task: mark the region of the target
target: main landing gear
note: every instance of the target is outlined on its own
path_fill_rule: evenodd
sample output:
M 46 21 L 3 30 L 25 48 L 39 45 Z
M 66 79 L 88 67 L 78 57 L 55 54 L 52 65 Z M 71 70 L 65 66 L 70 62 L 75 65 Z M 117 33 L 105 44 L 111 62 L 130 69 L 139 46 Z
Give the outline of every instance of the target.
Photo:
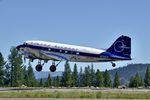
M 44 67 L 40 64 L 37 64 L 35 68 L 37 72 L 38 70 L 38 72 L 42 71 L 42 67 Z
M 49 69 L 50 69 L 51 72 L 55 72 L 56 70 L 56 66 L 55 65 L 51 65 Z
M 42 69 L 44 65 L 47 61 L 44 61 L 43 65 L 42 63 L 41 65 L 41 61 L 39 61 L 35 68 L 37 72 L 38 70 L 38 72 L 42 71 Z M 53 62 L 49 69 L 51 72 L 55 72 L 56 70 L 56 68 L 61 61 L 57 64 L 55 66 L 55 61 L 53 61 Z
M 41 64 L 41 61 L 38 61 L 38 63 L 35 68 L 37 72 L 38 70 L 38 72 L 42 71 L 43 65 L 45 64 L 45 60 L 43 64 Z
M 55 66 L 55 62 L 53 60 L 53 62 L 49 69 L 50 69 L 51 72 L 55 72 L 56 70 L 57 65 L 58 66 L 61 61 L 57 64 Z

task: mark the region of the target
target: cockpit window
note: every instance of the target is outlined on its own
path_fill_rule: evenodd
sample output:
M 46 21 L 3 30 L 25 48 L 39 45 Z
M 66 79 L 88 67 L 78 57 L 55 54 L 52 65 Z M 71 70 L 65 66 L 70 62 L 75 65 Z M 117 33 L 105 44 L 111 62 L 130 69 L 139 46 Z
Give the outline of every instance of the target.
M 79 55 L 79 52 L 76 52 L 76 55 Z

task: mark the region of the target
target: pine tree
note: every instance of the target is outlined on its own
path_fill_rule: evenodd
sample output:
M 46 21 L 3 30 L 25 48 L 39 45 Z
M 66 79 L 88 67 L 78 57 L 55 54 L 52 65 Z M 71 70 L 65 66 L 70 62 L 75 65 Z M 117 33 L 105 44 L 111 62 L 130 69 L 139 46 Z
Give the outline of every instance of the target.
M 143 86 L 144 84 L 144 83 L 142 78 L 139 74 L 138 72 L 135 77 L 137 81 L 138 86 L 137 84 L 138 88 L 139 86 Z
M 141 83 L 139 73 L 137 72 L 135 76 L 136 87 L 140 86 L 140 81 Z
M 66 62 L 65 65 L 65 69 L 63 75 L 62 81 L 61 81 L 63 86 L 68 87 L 70 87 L 72 85 L 71 72 L 70 66 L 68 62 Z
M 138 86 L 144 86 L 144 81 L 142 77 L 140 77 L 140 85 Z
M 28 78 L 27 67 L 25 66 L 24 65 L 23 70 L 24 79 L 23 84 L 26 86 L 28 86 L 29 76 Z
M 131 87 L 139 87 L 141 83 L 141 79 L 138 73 L 137 72 L 135 76 L 131 78 L 129 85 Z
M 7 63 L 5 66 L 5 75 L 4 82 L 5 86 L 11 86 L 11 68 L 9 64 Z
M 50 87 L 52 84 L 52 82 L 50 74 L 49 73 L 46 83 L 45 81 L 45 85 L 46 87 Z
M 91 82 L 91 84 L 90 82 L 91 86 L 95 86 L 95 72 L 93 64 L 91 64 L 90 74 L 91 78 L 90 76 L 91 80 L 90 78 Z
M 11 86 L 16 86 L 14 87 L 18 86 L 21 86 L 23 83 L 23 64 L 22 66 L 23 63 L 21 54 L 19 54 L 17 49 L 14 47 L 12 47 L 10 51 L 11 53 L 8 58 L 9 62 L 9 66 L 11 67 Z
M 84 73 L 83 76 L 83 80 L 84 86 L 91 86 L 91 77 L 90 70 L 90 66 L 86 67 L 85 67 Z
M 134 77 L 133 76 L 130 78 L 129 87 L 134 87 L 133 82 L 134 81 Z
M 1 87 L 4 86 L 4 77 L 5 73 L 4 70 L 5 72 L 4 67 L 6 62 L 5 62 L 2 54 L 1 53 L 0 51 L 0 85 Z
M 120 79 L 118 73 L 116 71 L 115 76 L 113 86 L 114 87 L 118 87 L 120 84 Z
M 95 84 L 95 86 L 102 87 L 104 86 L 104 81 L 103 74 L 98 70 L 100 69 L 97 69 L 95 77 L 96 77 Z
M 147 67 L 145 76 L 144 80 L 145 84 L 146 87 L 150 86 L 150 72 L 149 67 Z
M 29 61 L 27 72 L 27 78 L 28 76 L 27 81 L 28 81 L 27 85 L 31 87 L 37 86 L 37 82 L 35 77 L 34 74 L 33 69 L 30 62 Z
M 60 86 L 63 87 L 66 85 L 65 79 L 64 76 L 64 71 L 60 82 Z M 55 82 L 54 80 L 53 84 Z
M 112 83 L 109 72 L 106 70 L 105 71 L 103 75 L 105 76 L 103 76 L 104 78 L 104 86 L 107 87 L 111 87 L 112 85 Z
M 83 79 L 83 71 L 81 66 L 80 69 L 78 80 L 79 87 L 83 87 L 84 86 L 83 81 L 84 77 Z
M 56 87 L 59 87 L 60 85 L 60 77 L 58 75 L 56 78 Z
M 43 87 L 44 86 L 43 79 L 41 78 L 39 83 L 39 87 Z
M 77 65 L 75 63 L 72 75 L 72 86 L 76 86 L 77 88 L 78 84 L 78 79 L 77 81 L 78 77 Z

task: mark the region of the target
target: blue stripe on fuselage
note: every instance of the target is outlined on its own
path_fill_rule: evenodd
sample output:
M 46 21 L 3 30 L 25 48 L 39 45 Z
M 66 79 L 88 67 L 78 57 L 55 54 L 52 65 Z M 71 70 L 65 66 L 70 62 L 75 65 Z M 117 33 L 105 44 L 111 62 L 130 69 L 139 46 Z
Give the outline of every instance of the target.
M 65 57 L 61 56 L 57 54 L 51 53 L 45 53 L 50 56 L 55 56 L 61 59 L 68 61 L 69 60 Z

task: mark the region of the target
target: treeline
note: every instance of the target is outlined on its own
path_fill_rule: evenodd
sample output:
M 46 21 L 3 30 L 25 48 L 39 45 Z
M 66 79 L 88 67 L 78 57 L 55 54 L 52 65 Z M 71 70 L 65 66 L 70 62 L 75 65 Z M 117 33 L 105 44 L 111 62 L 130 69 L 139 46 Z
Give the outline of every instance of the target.
M 49 76 L 51 75 L 49 74 L 47 79 L 40 79 L 40 86 L 47 87 L 53 86 L 58 87 L 92 87 L 90 86 L 99 87 L 112 87 L 112 83 L 110 75 L 108 71 L 107 70 L 104 72 L 102 72 L 98 69 L 95 73 L 94 67 L 93 69 L 93 65 L 85 67 L 84 72 L 81 66 L 80 71 L 81 72 L 78 72 L 77 67 L 77 65 L 75 64 L 72 72 L 70 66 L 68 62 L 66 62 L 64 66 L 64 68 L 65 68 L 62 76 L 53 77 Z M 120 85 L 119 81 L 118 82 L 117 80 L 119 80 L 119 77 L 117 75 L 116 80 L 116 82 L 114 85 L 116 87 Z
M 29 66 L 24 65 L 23 63 L 22 56 L 17 50 L 15 47 L 12 47 L 10 50 L 11 53 L 8 55 L 8 59 L 6 62 L 4 59 L 2 53 L 0 53 L 0 87 L 7 86 L 16 87 L 21 86 L 23 85 L 32 87 L 33 86 L 38 86 L 38 82 L 35 78 L 32 67 L 30 63 L 30 61 L 28 65 Z
M 60 87 L 58 86 L 65 87 L 92 87 L 90 86 L 97 87 L 106 87 L 113 88 L 111 87 L 118 88 L 120 85 L 121 87 L 120 77 L 117 71 L 115 74 L 114 79 L 115 80 L 112 80 L 110 75 L 108 71 L 106 70 L 103 72 L 98 69 L 95 71 L 93 67 L 93 65 L 85 67 L 84 72 L 81 66 L 79 73 L 77 70 L 77 66 L 75 63 L 73 70 L 74 71 L 71 71 L 70 66 L 68 62 L 67 61 L 64 67 L 65 67 L 65 69 L 62 76 L 58 77 L 59 76 L 50 79 L 50 74 L 46 82 L 50 82 L 51 84 L 50 86 Z M 149 67 L 147 67 L 146 72 L 144 79 L 138 74 L 140 73 L 136 73 L 135 76 L 132 76 L 129 83 L 128 84 L 124 84 L 128 87 L 149 87 L 150 85 L 150 71 Z
M 47 79 L 42 79 L 38 80 L 35 78 L 33 70 L 31 65 L 30 62 L 26 65 L 23 63 L 22 56 L 16 49 L 17 48 L 12 47 L 10 50 L 10 53 L 7 61 L 5 61 L 2 54 L 0 52 L 0 87 L 6 86 L 15 87 L 21 86 L 36 87 L 53 87 L 51 86 L 58 87 L 92 87 L 90 86 L 97 87 L 117 87 L 121 85 L 120 81 L 120 77 L 117 71 L 115 74 L 115 77 L 113 81 L 111 78 L 110 73 L 106 70 L 103 72 L 98 69 L 96 71 L 93 67 L 93 65 L 85 67 L 83 71 L 82 67 L 81 67 L 79 72 L 78 73 L 77 66 L 76 64 L 75 64 L 72 72 L 68 62 L 65 63 L 64 67 L 64 71 L 62 76 L 53 77 L 49 74 Z M 129 84 L 127 84 L 127 86 L 132 87 L 140 87 L 140 86 L 144 87 L 149 87 L 150 85 L 150 72 L 149 67 L 147 67 L 145 77 L 143 78 L 138 74 L 140 73 L 136 73 L 136 75 L 131 77 Z

